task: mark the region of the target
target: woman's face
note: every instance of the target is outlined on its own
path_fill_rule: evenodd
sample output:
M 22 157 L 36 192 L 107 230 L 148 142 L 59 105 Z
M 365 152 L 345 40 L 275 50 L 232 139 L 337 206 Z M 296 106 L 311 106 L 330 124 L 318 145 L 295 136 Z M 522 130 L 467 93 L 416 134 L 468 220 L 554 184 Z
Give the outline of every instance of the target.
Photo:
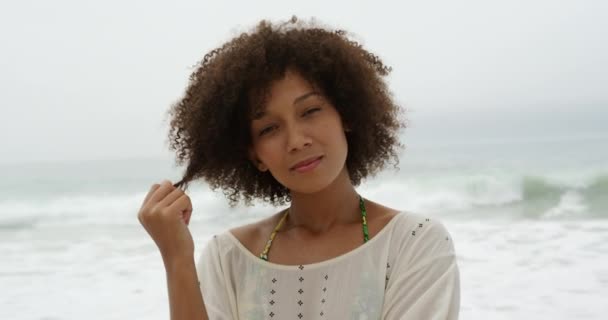
M 262 111 L 254 115 L 251 126 L 252 146 L 250 150 L 250 158 L 255 162 L 258 169 L 264 171 L 269 170 L 275 179 L 291 191 L 306 193 L 312 193 L 321 190 L 330 184 L 344 168 L 348 149 L 340 115 L 331 103 L 309 83 L 297 73 L 288 70 L 283 78 L 273 83 L 270 88 L 269 96 Z M 314 163 L 298 168 L 294 166 L 303 161 L 309 162 L 318 158 Z

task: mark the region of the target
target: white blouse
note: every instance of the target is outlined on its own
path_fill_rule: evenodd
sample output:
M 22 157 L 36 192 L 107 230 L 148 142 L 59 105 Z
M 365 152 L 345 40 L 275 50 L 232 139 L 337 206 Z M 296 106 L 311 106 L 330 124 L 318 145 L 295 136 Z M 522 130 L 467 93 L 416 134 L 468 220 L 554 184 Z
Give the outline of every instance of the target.
M 206 309 L 210 320 L 239 319 L 245 320 L 258 319 L 333 319 L 410 319 L 414 320 L 437 319 L 457 319 L 460 305 L 460 279 L 453 242 L 449 232 L 440 221 L 419 214 L 400 212 L 381 230 L 367 242 L 353 250 L 334 258 L 317 263 L 302 265 L 282 265 L 262 260 L 247 249 L 228 231 L 213 236 L 206 245 L 197 263 L 197 273 Z

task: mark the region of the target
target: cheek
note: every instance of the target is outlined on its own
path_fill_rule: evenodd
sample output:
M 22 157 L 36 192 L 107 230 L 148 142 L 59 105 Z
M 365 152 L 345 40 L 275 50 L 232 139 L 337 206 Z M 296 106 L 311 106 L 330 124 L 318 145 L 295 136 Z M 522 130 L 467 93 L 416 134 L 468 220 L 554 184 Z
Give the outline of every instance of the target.
M 260 160 L 270 166 L 278 161 L 280 157 L 280 153 L 278 151 L 277 142 L 270 140 L 260 143 L 256 147 L 256 151 L 258 156 Z
M 341 124 L 338 117 L 333 118 L 325 124 L 323 132 L 324 132 L 324 136 L 328 137 L 332 137 L 331 142 L 335 146 L 343 144 L 346 144 L 346 137 Z
M 340 161 L 344 161 L 347 156 L 348 150 L 348 141 L 340 123 L 334 123 L 331 128 L 331 133 L 330 131 L 328 135 L 332 137 L 331 142 L 331 147 L 336 153 L 338 157 L 336 160 Z

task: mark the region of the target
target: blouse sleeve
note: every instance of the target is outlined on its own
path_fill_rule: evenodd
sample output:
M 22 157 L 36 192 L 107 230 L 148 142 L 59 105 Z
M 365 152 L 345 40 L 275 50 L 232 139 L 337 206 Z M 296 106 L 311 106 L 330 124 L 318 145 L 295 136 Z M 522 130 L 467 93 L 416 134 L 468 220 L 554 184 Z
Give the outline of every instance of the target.
M 460 277 L 452 238 L 443 224 L 438 221 L 427 222 L 416 225 L 415 230 L 405 230 L 408 240 L 403 242 L 397 253 L 386 288 L 382 320 L 403 320 L 407 319 L 426 320 L 454 320 L 458 319 L 460 304 Z
M 229 289 L 229 285 L 223 268 L 216 237 L 215 236 L 208 241 L 204 248 L 196 266 L 200 289 L 203 297 L 205 307 L 210 320 L 228 320 L 237 319 L 233 314 L 231 306 L 235 300 Z

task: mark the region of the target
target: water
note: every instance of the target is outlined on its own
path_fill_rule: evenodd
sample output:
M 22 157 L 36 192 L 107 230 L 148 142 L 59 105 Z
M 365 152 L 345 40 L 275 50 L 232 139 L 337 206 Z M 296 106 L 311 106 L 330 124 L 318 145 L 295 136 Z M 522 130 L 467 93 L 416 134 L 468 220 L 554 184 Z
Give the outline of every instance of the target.
M 409 145 L 402 156 L 399 171 L 389 169 L 365 182 L 359 190 L 364 196 L 396 208 L 427 214 L 441 219 L 452 233 L 462 276 L 462 319 L 605 319 L 608 307 L 605 303 L 608 292 L 608 164 L 607 138 L 595 138 L 504 141 Z M 0 319 L 168 319 L 168 304 L 163 264 L 155 245 L 137 221 L 136 213 L 150 185 L 166 178 L 176 181 L 182 170 L 172 167 L 172 159 L 126 159 L 128 160 L 3 165 L 0 171 Z M 199 252 L 211 234 L 264 217 L 275 210 L 267 205 L 230 209 L 220 194 L 211 192 L 202 184 L 193 184 L 190 194 L 194 207 L 191 229 Z

